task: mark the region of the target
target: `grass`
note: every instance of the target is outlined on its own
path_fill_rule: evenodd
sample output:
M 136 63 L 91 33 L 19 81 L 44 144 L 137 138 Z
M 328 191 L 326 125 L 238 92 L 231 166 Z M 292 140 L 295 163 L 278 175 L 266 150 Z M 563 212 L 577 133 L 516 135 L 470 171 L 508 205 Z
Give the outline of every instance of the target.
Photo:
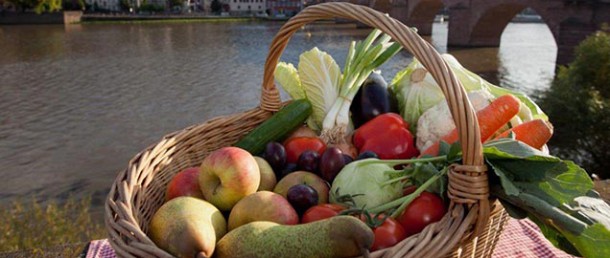
M 42 254 L 48 249 L 55 249 L 59 246 L 69 246 L 79 243 L 78 247 L 82 250 L 88 241 L 107 237 L 102 223 L 93 221 L 89 211 L 91 200 L 90 196 L 79 200 L 72 196 L 61 205 L 55 202 L 51 202 L 45 205 L 41 204 L 34 196 L 30 200 L 16 199 L 9 205 L 0 208 L 0 253 L 23 251 L 27 251 L 34 256 Z M 68 250 L 64 247 L 64 252 Z

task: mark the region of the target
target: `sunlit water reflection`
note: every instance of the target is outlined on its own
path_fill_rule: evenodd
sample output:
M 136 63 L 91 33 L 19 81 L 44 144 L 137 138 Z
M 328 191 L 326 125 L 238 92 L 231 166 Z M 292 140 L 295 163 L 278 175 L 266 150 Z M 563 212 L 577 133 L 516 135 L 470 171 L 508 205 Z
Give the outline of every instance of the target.
M 43 199 L 63 199 L 72 194 L 79 196 L 93 193 L 95 208 L 99 211 L 108 190 L 117 173 L 124 168 L 131 157 L 166 134 L 217 116 L 243 111 L 257 105 L 267 47 L 281 24 L 277 23 L 186 23 L 178 24 L 87 25 L 61 26 L 28 26 L 0 27 L 0 176 L 0 204 L 15 198 L 35 194 Z M 544 24 L 510 24 L 503 33 L 501 47 L 454 50 L 449 51 L 467 67 L 495 83 L 534 95 L 547 88 L 554 74 L 557 47 L 549 30 Z M 344 63 L 349 41 L 364 38 L 370 30 L 356 28 L 352 25 L 320 24 L 306 27 L 294 35 L 282 59 L 296 64 L 300 53 L 315 46 L 332 54 L 340 65 Z M 388 81 L 411 61 L 411 55 L 403 51 L 381 68 Z M 447 24 L 435 24 L 431 40 L 440 52 L 446 52 Z

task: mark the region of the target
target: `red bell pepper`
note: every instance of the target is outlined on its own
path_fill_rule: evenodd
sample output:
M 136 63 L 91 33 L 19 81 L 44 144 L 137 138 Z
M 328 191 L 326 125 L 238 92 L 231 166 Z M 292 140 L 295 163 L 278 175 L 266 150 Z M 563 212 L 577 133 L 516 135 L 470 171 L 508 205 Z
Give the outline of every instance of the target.
M 380 159 L 406 159 L 416 157 L 419 153 L 414 144 L 414 137 L 408 129 L 409 125 L 404 120 L 401 116 L 395 113 L 384 113 L 369 121 L 356 130 L 353 138 L 354 146 L 358 149 L 360 153 L 367 151 L 372 151 L 376 153 Z

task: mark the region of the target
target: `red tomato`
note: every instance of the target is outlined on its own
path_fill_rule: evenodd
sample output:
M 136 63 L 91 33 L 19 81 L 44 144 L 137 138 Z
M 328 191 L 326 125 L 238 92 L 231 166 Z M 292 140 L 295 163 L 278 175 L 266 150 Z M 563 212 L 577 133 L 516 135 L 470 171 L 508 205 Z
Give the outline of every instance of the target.
M 395 245 L 407 237 L 407 234 L 404 229 L 402 225 L 395 220 L 388 217 L 381 225 L 373 229 L 374 235 L 374 242 L 371 248 L 371 251 L 374 251 L 394 246 Z
M 444 216 L 447 211 L 442 199 L 438 195 L 424 191 L 408 205 L 403 213 L 397 218 L 398 222 L 402 225 L 408 236 L 416 234 L 422 231 L 429 224 L 439 221 Z
M 337 204 L 330 204 L 320 204 L 312 207 L 307 210 L 303 215 L 301 221 L 302 224 L 320 220 L 336 216 L 342 211 L 346 209 L 344 206 Z
M 320 157 L 326 149 L 326 145 L 320 138 L 316 137 L 295 137 L 287 140 L 284 144 L 285 150 L 286 150 L 287 160 L 288 163 L 297 163 L 299 157 L 304 151 L 308 150 L 312 150 L 318 152 Z

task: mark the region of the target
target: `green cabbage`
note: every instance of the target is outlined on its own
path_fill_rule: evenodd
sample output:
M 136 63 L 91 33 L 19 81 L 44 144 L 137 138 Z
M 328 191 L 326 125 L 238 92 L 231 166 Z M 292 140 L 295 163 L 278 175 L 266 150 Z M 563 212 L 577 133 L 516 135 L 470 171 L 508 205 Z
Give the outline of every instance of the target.
M 366 162 L 370 160 L 366 159 L 347 164 L 336 177 L 332 183 L 330 197 L 330 202 L 335 203 L 339 202 L 339 197 L 343 195 L 359 195 L 353 197 L 356 207 L 361 208 L 372 208 L 392 201 L 402 196 L 403 192 L 403 185 L 399 182 L 388 184 L 386 182 L 392 179 L 391 174 L 385 171 L 395 171 L 391 165 L 378 162 Z
M 391 84 L 392 89 L 396 95 L 400 112 L 403 117 L 409 124 L 412 131 L 416 131 L 418 119 L 425 111 L 434 106 L 445 99 L 443 93 L 431 74 L 427 72 L 421 63 L 416 59 L 404 69 L 396 75 Z M 493 85 L 465 68 L 450 54 L 443 54 L 442 56 L 464 87 L 467 92 L 479 90 L 483 90 L 487 91 L 496 98 L 503 95 L 512 94 L 520 100 L 522 108 L 520 110 L 519 116 L 523 121 L 527 121 L 538 118 L 548 120 L 548 118 L 538 106 L 525 94 Z M 425 73 L 423 80 L 417 81 L 412 80 L 412 75 L 419 69 L 424 69 Z
M 418 69 L 424 69 L 422 65 L 415 59 L 407 68 L 396 75 L 390 86 L 395 94 L 398 101 L 398 107 L 402 116 L 409 125 L 409 129 L 413 132 L 415 132 L 417 127 L 417 122 L 419 118 L 425 111 L 439 103 L 444 99 L 443 93 L 430 74 L 426 72 L 425 79 L 418 82 L 413 82 L 411 79 L 411 75 Z

